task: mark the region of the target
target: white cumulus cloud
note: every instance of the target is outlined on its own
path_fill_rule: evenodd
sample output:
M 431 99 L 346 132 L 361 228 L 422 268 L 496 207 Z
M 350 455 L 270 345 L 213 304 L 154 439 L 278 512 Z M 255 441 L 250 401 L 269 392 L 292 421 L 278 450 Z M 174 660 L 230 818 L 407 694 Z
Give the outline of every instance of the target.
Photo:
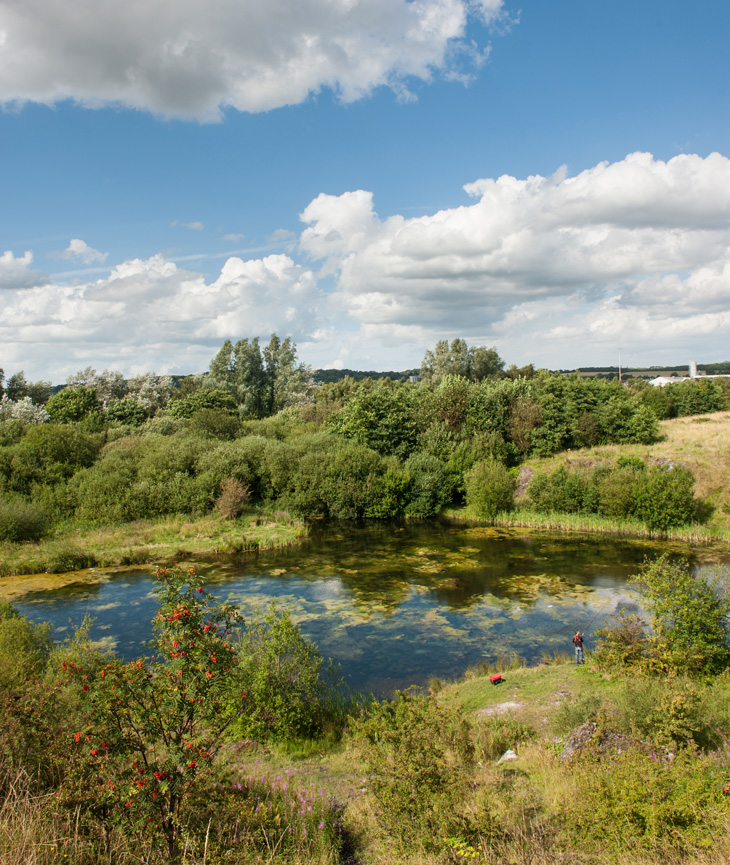
M 503 0 L 214 0 L 147 0 L 130 3 L 102 3 L 97 0 L 27 0 L 0 4 L 0 101 L 7 103 L 40 102 L 49 104 L 69 98 L 90 107 L 116 103 L 169 116 L 216 119 L 223 106 L 253 112 L 299 103 L 326 87 L 334 90 L 345 102 L 357 99 L 384 85 L 408 99 L 407 80 L 414 77 L 427 81 L 436 71 L 453 78 L 463 74 L 463 63 L 478 64 L 485 53 L 465 37 L 469 17 L 488 24 L 501 16 Z
M 207 283 L 202 275 L 182 269 L 159 255 L 146 260 L 133 259 L 116 266 L 108 277 L 75 285 L 51 284 L 0 294 L 0 342 L 4 347 L 5 369 L 23 368 L 36 375 L 44 374 L 58 381 L 87 364 L 117 368 L 126 371 L 144 369 L 195 371 L 205 370 L 223 339 L 260 336 L 275 332 L 303 341 L 315 331 L 322 312 L 322 299 L 312 273 L 282 254 L 255 260 L 227 259 L 217 279 Z
M 25 289 L 44 284 L 48 281 L 48 274 L 37 270 L 32 270 L 33 255 L 31 251 L 26 251 L 22 257 L 16 258 L 12 251 L 7 250 L 0 257 L 0 290 L 7 289 Z
M 49 257 L 54 258 L 77 260 L 85 264 L 100 263 L 104 263 L 108 257 L 108 253 L 101 252 L 89 246 L 81 239 L 75 238 L 70 241 L 69 245 L 65 250 L 56 252 L 49 253 Z
M 727 310 L 730 306 L 730 160 L 723 155 L 681 155 L 665 162 L 640 152 L 614 164 L 602 163 L 570 178 L 564 168 L 551 177 L 481 179 L 464 187 L 475 203 L 416 218 L 395 215 L 382 220 L 374 210 L 372 194 L 361 189 L 338 196 L 320 195 L 302 212 L 301 248 L 309 256 L 323 261 L 323 272 L 336 273 L 337 295 L 334 301 L 374 339 L 378 333 L 384 345 L 393 341 L 399 327 L 402 340 L 429 333 L 435 338 L 457 335 L 493 340 L 498 335 L 509 341 L 515 327 L 520 331 L 514 347 L 525 349 L 527 332 L 535 335 L 535 346 L 553 338 L 614 341 L 621 332 L 649 345 L 695 333 L 730 334 Z

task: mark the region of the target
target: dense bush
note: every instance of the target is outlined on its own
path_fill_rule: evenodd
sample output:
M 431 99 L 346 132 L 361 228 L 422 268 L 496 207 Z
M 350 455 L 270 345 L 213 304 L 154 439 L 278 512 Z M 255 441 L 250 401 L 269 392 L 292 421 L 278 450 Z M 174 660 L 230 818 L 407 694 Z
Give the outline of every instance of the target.
M 515 483 L 513 478 L 503 464 L 494 460 L 484 460 L 475 464 L 465 476 L 466 498 L 467 505 L 471 508 L 480 516 L 492 520 L 501 512 L 511 510 L 513 506 Z
M 233 724 L 231 735 L 262 740 L 270 738 L 276 740 L 313 737 L 321 733 L 327 722 L 327 708 L 336 703 L 339 678 L 331 663 L 327 665 L 315 645 L 302 636 L 286 610 L 278 611 L 273 603 L 265 615 L 257 614 L 247 622 L 238 647 L 238 664 L 234 694 L 246 693 L 244 709 Z
M 528 493 L 533 508 L 539 512 L 594 513 L 617 518 L 634 517 L 643 521 L 650 530 L 664 532 L 673 527 L 688 524 L 696 518 L 697 510 L 694 494 L 694 477 L 687 467 L 656 465 L 648 468 L 643 461 L 636 459 L 620 459 L 616 465 L 599 465 L 589 473 L 584 470 L 569 470 L 563 465 L 550 474 L 538 472 L 529 484 Z
M 29 541 L 37 541 L 46 533 L 48 526 L 48 520 L 45 512 L 39 505 L 24 500 L 20 497 L 8 497 L 0 501 L 0 541 L 20 542 Z
M 180 397 L 170 401 L 165 410 L 166 415 L 176 418 L 190 418 L 197 412 L 204 410 L 210 410 L 221 411 L 236 417 L 238 413 L 236 402 L 231 394 L 221 389 L 210 389 L 202 388 L 189 395 Z
M 44 672 L 53 646 L 52 629 L 48 623 L 36 624 L 19 615 L 11 605 L 0 600 L 0 691 L 6 690 L 16 693 L 31 680 L 41 678 Z
M 353 723 L 354 732 L 369 773 L 379 821 L 406 848 L 416 842 L 427 848 L 440 847 L 445 836 L 452 833 L 455 821 L 454 806 L 457 790 L 474 758 L 474 753 L 469 724 L 454 711 L 446 708 L 432 698 L 400 692 L 394 701 L 375 704 L 369 713 Z
M 665 554 L 650 562 L 646 562 L 635 579 L 644 596 L 651 617 L 653 656 L 661 666 L 683 671 L 717 673 L 730 666 L 730 573 L 726 570 L 708 573 L 703 571 L 693 572 L 687 561 L 673 561 Z
M 658 465 L 650 468 L 637 493 L 636 508 L 635 514 L 652 530 L 665 531 L 671 527 L 688 523 L 694 519 L 696 512 L 696 506 L 694 498 L 694 477 L 688 468 L 681 466 L 664 466 Z
M 111 405 L 107 410 L 107 419 L 129 426 L 139 426 L 147 420 L 147 413 L 142 405 L 135 399 L 131 397 L 125 397 L 125 398 Z
M 453 491 L 453 483 L 448 471 L 442 462 L 435 457 L 425 454 L 415 453 L 404 463 L 404 470 L 409 479 L 408 499 L 405 508 L 406 516 L 423 517 L 429 517 L 439 513 L 452 499 Z
M 585 755 L 574 769 L 574 780 L 580 792 L 576 800 L 565 801 L 561 816 L 568 835 L 576 845 L 588 843 L 603 851 L 607 848 L 615 854 L 639 845 L 661 858 L 661 851 L 680 850 L 705 845 L 713 832 L 718 832 L 726 813 L 721 781 L 730 771 L 727 754 L 699 755 L 687 749 L 679 752 L 673 761 L 666 760 L 659 754 L 648 754 L 637 748 L 607 758 L 596 755 Z
M 415 449 L 419 431 L 418 403 L 419 393 L 413 386 L 405 384 L 396 385 L 389 379 L 383 379 L 374 384 L 369 380 L 363 383 L 338 413 L 331 418 L 330 426 L 336 432 L 384 455 L 392 455 L 405 459 Z
M 70 423 L 80 421 L 92 414 L 98 414 L 101 410 L 101 403 L 97 400 L 96 391 L 82 388 L 65 388 L 50 398 L 45 408 L 54 423 Z
M 72 425 L 44 424 L 31 427 L 17 444 L 0 449 L 0 471 L 5 477 L 8 488 L 29 495 L 35 485 L 53 485 L 71 477 L 79 469 L 92 466 L 104 442 L 101 436 L 84 432 Z

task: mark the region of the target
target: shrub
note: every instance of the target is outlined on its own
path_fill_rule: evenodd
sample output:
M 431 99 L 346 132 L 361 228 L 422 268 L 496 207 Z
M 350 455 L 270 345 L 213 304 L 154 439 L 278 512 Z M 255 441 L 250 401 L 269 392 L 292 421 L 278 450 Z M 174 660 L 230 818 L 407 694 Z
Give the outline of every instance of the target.
M 453 492 L 451 477 L 443 463 L 435 457 L 426 454 L 416 453 L 405 462 L 404 469 L 410 479 L 409 499 L 406 505 L 405 512 L 406 516 L 425 517 L 432 516 L 440 512 L 451 500 Z
M 652 530 L 665 532 L 672 527 L 692 522 L 696 512 L 696 506 L 694 498 L 694 478 L 690 470 L 682 466 L 666 466 L 658 465 L 651 468 L 637 495 L 636 514 Z
M 631 749 L 623 753 L 612 755 L 610 761 L 595 755 L 586 755 L 580 759 L 574 769 L 577 799 L 568 798 L 563 809 L 563 822 L 576 845 L 588 842 L 597 849 L 624 853 L 627 847 L 641 846 L 651 851 L 658 861 L 663 851 L 688 849 L 711 845 L 713 833 L 719 831 L 726 814 L 726 804 L 723 800 L 723 782 L 730 770 L 727 753 L 703 755 L 684 748 L 673 761 L 665 761 L 658 755 Z
M 240 737 L 281 740 L 316 736 L 323 729 L 329 704 L 334 700 L 339 679 L 331 663 L 327 664 L 313 643 L 303 637 L 286 610 L 279 612 L 273 603 L 263 617 L 259 612 L 249 621 L 240 641 L 238 652 L 240 658 L 233 695 L 246 692 L 245 709 L 232 727 L 231 734 Z
M 503 464 L 494 460 L 484 460 L 475 464 L 465 476 L 466 502 L 479 516 L 493 520 L 499 512 L 508 511 L 513 508 L 515 483 L 513 478 Z
M 645 604 L 650 612 L 653 634 L 651 639 L 653 659 L 661 666 L 691 672 L 716 673 L 730 665 L 730 647 L 727 642 L 730 632 L 730 588 L 728 571 L 707 575 L 701 572 L 693 573 L 687 561 L 673 561 L 665 554 L 652 561 L 646 561 L 640 572 L 634 578 L 645 598 Z
M 562 465 L 551 474 L 538 473 L 528 486 L 528 494 L 536 510 L 547 513 L 551 512 L 578 513 L 584 511 L 589 485 L 588 479 L 576 472 L 570 472 Z
M 205 408 L 194 412 L 186 422 L 186 429 L 195 435 L 215 439 L 230 440 L 235 438 L 241 430 L 241 423 L 239 419 L 226 411 L 212 408 Z
M 125 398 L 111 405 L 107 410 L 107 419 L 129 426 L 141 426 L 147 419 L 147 413 L 144 408 L 137 400 L 132 397 L 125 397 Z
M 250 496 L 249 488 L 238 481 L 234 479 L 228 479 L 222 484 L 220 493 L 215 502 L 215 507 L 222 517 L 227 520 L 236 519 L 241 513 Z
M 101 410 L 101 405 L 96 396 L 96 391 L 83 388 L 65 388 L 50 398 L 46 406 L 46 411 L 54 423 L 70 423 L 80 421 L 92 414 L 98 414 Z
M 637 498 L 647 479 L 646 465 L 640 460 L 640 466 L 618 464 L 615 468 L 599 467 L 592 472 L 591 482 L 595 490 L 597 501 L 597 512 L 602 515 L 623 519 L 635 513 Z
M 464 775 L 459 763 L 471 764 L 473 757 L 470 728 L 468 723 L 430 697 L 410 695 L 406 692 L 398 692 L 396 699 L 375 704 L 369 713 L 353 722 L 353 731 L 369 773 L 378 816 L 383 826 L 406 846 L 417 840 L 426 846 L 441 845 L 443 836 L 449 832 L 457 789 Z
M 170 401 L 165 410 L 166 415 L 176 418 L 191 418 L 196 412 L 206 409 L 224 412 L 232 416 L 238 416 L 236 401 L 230 393 L 220 389 L 211 389 L 201 388 L 193 393 Z
M 52 629 L 48 623 L 36 624 L 19 615 L 11 605 L 0 600 L 0 691 L 7 690 L 17 692 L 27 685 L 30 680 L 43 675 L 53 644 Z
M 640 666 L 645 662 L 649 646 L 649 642 L 645 630 L 645 624 L 641 618 L 635 614 L 628 614 L 623 610 L 610 618 L 610 623 L 597 631 L 594 635 L 597 641 L 593 659 L 600 669 L 610 669 L 614 667 L 627 667 Z
M 26 501 L 19 497 L 13 497 L 0 501 L 0 541 L 18 542 L 37 541 L 45 534 L 48 528 L 48 518 L 42 507 L 37 504 Z

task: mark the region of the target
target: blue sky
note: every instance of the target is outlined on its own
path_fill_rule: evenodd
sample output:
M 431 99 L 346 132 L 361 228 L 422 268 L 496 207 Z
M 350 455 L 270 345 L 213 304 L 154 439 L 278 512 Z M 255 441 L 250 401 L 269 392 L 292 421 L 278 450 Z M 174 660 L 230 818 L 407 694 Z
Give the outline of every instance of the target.
M 730 4 L 724 2 L 529 0 L 518 5 L 506 0 L 168 0 L 110 6 L 97 0 L 28 0 L 0 6 L 0 155 L 3 168 L 0 202 L 0 367 L 59 382 L 81 367 L 184 373 L 204 370 L 224 338 L 293 336 L 302 360 L 316 367 L 412 368 L 441 337 L 496 346 L 508 363 L 561 367 L 614 363 L 637 364 L 729 359 L 730 315 Z

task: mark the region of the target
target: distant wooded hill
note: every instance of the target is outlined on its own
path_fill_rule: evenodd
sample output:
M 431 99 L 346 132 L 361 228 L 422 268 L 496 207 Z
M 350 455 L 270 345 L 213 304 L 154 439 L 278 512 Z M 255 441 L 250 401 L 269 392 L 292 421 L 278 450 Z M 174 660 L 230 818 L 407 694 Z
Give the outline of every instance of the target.
M 361 371 L 349 369 L 318 369 L 314 371 L 314 381 L 320 383 L 333 383 L 348 377 L 358 381 L 368 378 L 374 379 L 389 378 L 396 380 L 406 380 L 411 376 L 415 376 L 420 374 L 420 368 L 416 368 L 402 371 Z

